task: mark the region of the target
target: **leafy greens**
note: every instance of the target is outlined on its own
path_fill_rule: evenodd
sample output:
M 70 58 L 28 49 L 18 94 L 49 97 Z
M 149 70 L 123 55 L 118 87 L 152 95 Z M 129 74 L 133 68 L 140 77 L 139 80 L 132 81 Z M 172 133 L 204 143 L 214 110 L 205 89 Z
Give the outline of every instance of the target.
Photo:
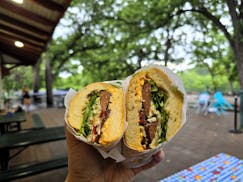
M 161 134 L 160 138 L 158 142 L 161 143 L 166 140 L 167 125 L 169 116 L 167 112 L 165 110 L 165 102 L 167 101 L 168 97 L 167 93 L 163 90 L 158 87 L 154 81 L 150 80 L 151 88 L 151 95 L 152 101 L 154 104 L 156 108 L 160 113 L 162 117 L 161 128 Z
M 89 96 L 90 98 L 88 103 L 86 107 L 83 111 L 83 122 L 79 132 L 84 136 L 86 137 L 90 134 L 91 130 L 88 124 L 89 119 L 93 114 L 93 107 L 96 102 L 96 99 L 100 96 L 100 92 L 96 92 L 94 91 L 89 94 Z

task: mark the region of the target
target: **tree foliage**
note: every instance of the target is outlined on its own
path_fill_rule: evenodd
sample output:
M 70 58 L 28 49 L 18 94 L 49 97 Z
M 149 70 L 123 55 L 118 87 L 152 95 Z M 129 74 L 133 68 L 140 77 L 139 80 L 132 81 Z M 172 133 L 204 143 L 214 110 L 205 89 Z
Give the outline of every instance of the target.
M 186 70 L 186 71 L 178 73 L 178 74 L 181 78 L 186 89 L 188 93 L 193 92 L 199 92 L 208 90 L 209 91 L 213 94 L 215 90 L 214 86 L 216 83 L 217 87 L 217 90 L 224 91 L 222 92 L 228 93 L 237 92 L 239 88 L 239 82 L 232 82 L 232 87 L 229 83 L 228 80 L 227 75 L 216 75 L 212 81 L 212 79 L 207 68 L 203 67 L 194 67 L 196 68 Z
M 219 89 L 220 85 L 215 79 L 218 76 L 226 75 L 229 82 L 234 86 L 234 82 L 239 80 L 239 69 L 242 61 L 237 61 L 239 56 L 236 50 L 237 40 L 241 41 L 242 5 L 241 1 L 220 0 L 216 1 L 202 0 L 175 0 L 171 1 L 163 0 L 144 0 L 140 1 L 114 0 L 73 0 L 71 6 L 66 13 L 59 26 L 64 29 L 68 29 L 67 33 L 53 39 L 48 47 L 47 56 L 51 63 L 55 87 L 69 87 L 83 86 L 91 82 L 96 81 L 119 79 L 123 79 L 145 64 L 155 62 L 166 65 L 169 63 L 178 63 L 185 60 L 191 60 L 195 65 L 207 67 L 211 78 L 214 89 Z M 68 73 L 71 78 L 65 78 L 59 77 L 61 73 Z M 41 75 L 44 75 L 44 67 L 42 63 L 41 68 Z
M 15 90 L 13 91 L 21 90 L 25 84 L 28 88 L 32 88 L 32 78 L 31 73 L 32 75 L 32 70 L 31 66 L 27 66 L 29 67 L 19 67 L 15 68 L 10 71 L 10 75 L 7 75 L 7 76 L 3 78 L 3 89 L 6 93 L 7 95 L 12 94 L 9 92 Z
M 73 1 L 72 6 L 67 13 L 65 18 L 70 29 L 70 33 L 64 37 L 60 37 L 53 41 L 49 48 L 49 54 L 52 64 L 54 77 L 63 71 L 72 73 L 76 66 L 70 65 L 71 60 L 78 60 L 83 68 L 83 77 L 91 77 L 91 79 L 84 79 L 87 81 L 97 81 L 118 79 L 122 79 L 136 70 L 145 64 L 155 60 L 161 62 L 174 62 L 182 60 L 176 56 L 173 56 L 174 45 L 181 41 L 178 37 L 174 38 L 175 29 L 183 25 L 182 21 L 179 16 L 172 21 L 169 17 L 174 16 L 174 10 L 184 5 L 184 1 L 174 1 L 170 3 L 166 1 L 143 1 L 143 4 L 139 1 L 98 1 L 94 0 L 88 1 L 83 1 Z

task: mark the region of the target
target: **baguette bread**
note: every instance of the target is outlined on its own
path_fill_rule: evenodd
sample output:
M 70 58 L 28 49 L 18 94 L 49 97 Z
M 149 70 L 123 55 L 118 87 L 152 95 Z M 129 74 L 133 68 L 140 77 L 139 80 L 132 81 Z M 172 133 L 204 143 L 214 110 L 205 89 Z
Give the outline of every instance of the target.
M 183 95 L 173 84 L 169 77 L 161 70 L 157 68 L 151 68 L 143 69 L 134 74 L 130 80 L 129 83 L 126 95 L 126 119 L 128 123 L 128 126 L 124 136 L 124 140 L 128 148 L 141 152 L 140 151 L 151 149 L 157 147 L 161 143 L 170 139 L 180 129 L 182 120 Z
M 97 82 L 91 84 L 87 86 L 81 90 L 71 99 L 68 110 L 67 119 L 68 124 L 78 133 L 86 138 L 88 142 L 95 143 L 99 144 L 103 146 L 108 146 L 117 141 L 122 137 L 124 130 L 124 99 L 123 92 L 121 88 L 108 83 Z

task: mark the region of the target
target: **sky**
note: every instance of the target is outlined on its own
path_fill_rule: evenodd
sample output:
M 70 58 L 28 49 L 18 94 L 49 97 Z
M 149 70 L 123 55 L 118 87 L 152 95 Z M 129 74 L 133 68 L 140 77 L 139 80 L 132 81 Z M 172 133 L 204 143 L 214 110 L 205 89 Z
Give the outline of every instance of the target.
M 197 32 L 190 26 L 184 26 L 182 27 L 177 29 L 174 34 L 175 38 L 178 38 L 183 33 L 185 34 L 186 38 L 185 37 L 185 42 L 183 46 L 175 46 L 175 48 L 172 56 L 176 59 L 183 58 L 183 59 L 182 63 L 178 64 L 168 63 L 168 67 L 174 71 L 176 72 L 181 71 L 183 71 L 191 68 L 195 66 L 191 64 L 190 65 L 191 59 L 192 54 L 188 54 L 187 50 L 191 50 L 190 46 L 191 42 L 195 39 L 199 40 L 203 37 L 202 33 L 198 32 Z M 69 33 L 70 33 L 70 29 L 63 26 L 61 26 L 69 23 L 64 19 L 61 19 L 53 34 L 53 38 L 56 38 L 61 36 L 64 37 Z M 73 11 L 72 12 L 77 14 L 77 17 L 82 18 L 82 16 L 85 16 L 83 12 L 79 13 L 77 9 L 74 8 L 70 9 L 69 7 L 69 11 Z M 230 26 L 230 22 L 227 18 L 223 17 L 222 16 L 221 20 L 225 25 Z M 67 73 L 62 73 L 61 76 L 65 78 L 69 76 L 69 74 Z M 141 65 L 146 65 L 146 61 L 143 61 L 145 62 Z M 161 55 L 161 58 L 163 58 L 163 55 Z M 135 60 L 130 60 L 133 61 Z
M 185 47 L 177 46 L 174 53 L 179 58 L 184 58 L 184 60 L 182 63 L 178 64 L 168 63 L 168 67 L 172 70 L 176 72 L 181 71 L 183 71 L 191 68 L 194 67 L 191 63 L 190 65 L 190 57 L 186 52 L 184 49 L 185 49 Z M 65 20 L 63 19 L 61 19 L 61 23 L 59 23 L 55 30 L 53 34 L 53 38 L 61 37 L 65 37 L 69 32 L 70 34 L 70 29 L 65 27 L 66 26 L 62 26 L 62 24 L 66 24 Z M 182 30 L 177 30 L 179 31 L 175 33 L 179 35 L 182 31 L 188 32 L 186 33 L 191 35 L 193 30 L 190 29 L 190 27 L 184 27 L 184 29 Z M 72 75 L 66 72 L 63 72 L 59 75 L 63 78 L 66 78 Z M 188 44 L 193 38 L 192 36 L 190 37 L 189 35 Z M 146 61 L 142 63 L 142 67 L 146 65 Z M 161 64 L 161 61 L 157 63 L 155 59 L 154 63 L 157 64 Z M 83 68 L 80 68 L 80 72 L 82 69 Z M 201 35 L 196 35 L 199 36 Z M 163 66 L 163 63 L 162 64 Z

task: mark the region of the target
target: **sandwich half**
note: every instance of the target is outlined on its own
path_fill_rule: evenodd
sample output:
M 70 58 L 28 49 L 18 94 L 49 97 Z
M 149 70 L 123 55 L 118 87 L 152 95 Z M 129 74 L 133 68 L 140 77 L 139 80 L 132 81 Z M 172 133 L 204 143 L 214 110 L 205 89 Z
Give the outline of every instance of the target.
M 91 84 L 87 86 L 83 89 L 78 92 L 70 101 L 68 110 L 67 119 L 68 124 L 80 135 L 81 135 L 85 138 L 87 142 L 92 143 L 99 144 L 103 146 L 108 146 L 117 141 L 122 137 L 124 130 L 124 98 L 122 89 L 119 87 L 109 83 L 97 82 Z
M 145 69 L 141 70 L 136 73 L 131 77 L 126 94 L 126 118 L 128 125 L 124 138 L 126 145 L 131 149 L 138 151 L 142 151 L 155 148 L 160 144 L 170 139 L 180 129 L 182 122 L 182 110 L 184 97 L 182 92 L 179 91 L 177 87 L 175 87 L 170 79 L 165 72 L 160 69 L 155 67 Z

